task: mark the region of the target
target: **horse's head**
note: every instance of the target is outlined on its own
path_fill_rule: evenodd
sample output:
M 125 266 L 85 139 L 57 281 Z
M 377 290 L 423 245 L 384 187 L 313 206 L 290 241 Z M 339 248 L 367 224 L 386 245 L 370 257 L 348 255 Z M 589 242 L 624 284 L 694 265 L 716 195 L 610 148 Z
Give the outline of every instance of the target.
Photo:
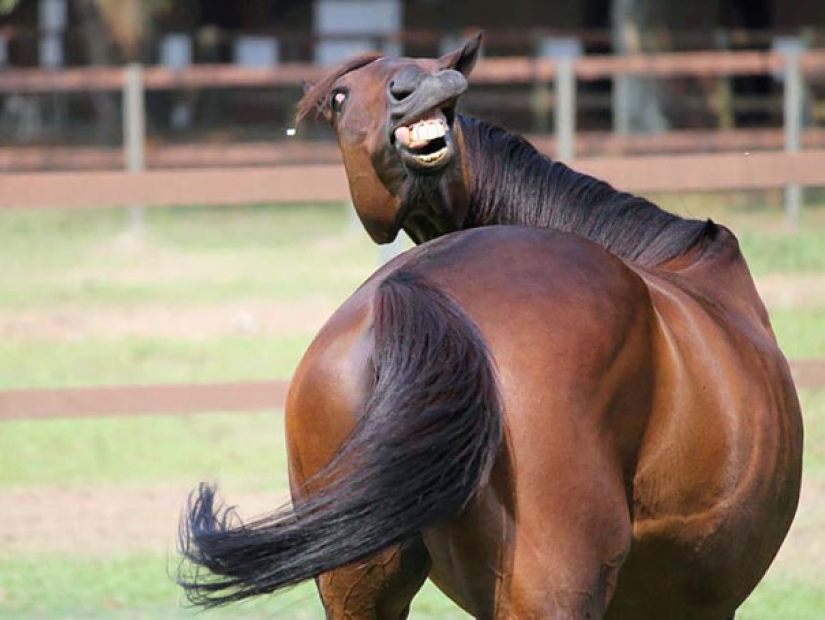
M 479 33 L 460 49 L 436 59 L 414 59 L 367 55 L 356 58 L 340 66 L 307 90 L 298 107 L 298 121 L 315 109 L 327 119 L 336 131 L 348 178 L 355 209 L 368 233 L 377 243 L 387 243 L 395 238 L 400 228 L 404 228 L 416 242 L 420 242 L 459 228 L 467 209 L 468 191 L 463 164 L 460 130 L 455 122 L 456 99 L 467 89 L 467 78 L 477 59 L 481 38 Z

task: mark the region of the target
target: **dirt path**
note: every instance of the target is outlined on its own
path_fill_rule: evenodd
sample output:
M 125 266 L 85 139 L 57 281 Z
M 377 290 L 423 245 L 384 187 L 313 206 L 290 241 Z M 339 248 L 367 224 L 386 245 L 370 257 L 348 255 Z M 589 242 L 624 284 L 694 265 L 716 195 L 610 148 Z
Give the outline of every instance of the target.
M 175 548 L 178 520 L 191 488 L 180 485 L 136 486 L 113 486 L 70 488 L 38 487 L 2 491 L 3 505 L 0 514 L 0 556 L 49 552 L 102 556 L 125 552 L 172 553 Z M 246 518 L 259 515 L 283 504 L 287 498 L 282 494 L 232 492 L 231 501 Z
M 802 308 L 825 307 L 825 274 L 819 273 L 798 273 L 796 274 L 776 274 L 764 276 L 756 279 L 757 288 L 769 310 L 779 308 Z
M 48 340 L 63 342 L 78 342 L 93 338 L 146 337 L 188 339 L 256 334 L 287 336 L 297 334 L 314 334 L 338 306 L 334 301 L 326 297 L 319 296 L 287 302 L 253 302 L 211 305 L 202 307 L 185 307 L 157 305 L 145 305 L 134 308 L 89 310 L 84 308 L 67 308 L 36 311 L 0 311 L 0 338 L 6 341 Z

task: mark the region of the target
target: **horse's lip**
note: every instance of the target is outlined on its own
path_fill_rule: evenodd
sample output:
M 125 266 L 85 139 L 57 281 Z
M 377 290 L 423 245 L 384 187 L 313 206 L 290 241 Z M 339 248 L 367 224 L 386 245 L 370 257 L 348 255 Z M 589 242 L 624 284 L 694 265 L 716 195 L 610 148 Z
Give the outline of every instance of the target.
M 438 106 L 401 119 L 402 120 L 390 126 L 389 141 L 406 165 L 420 171 L 435 171 L 447 165 L 452 159 L 454 152 L 454 144 L 452 139 L 454 115 L 450 114 L 451 109 Z M 443 154 L 438 159 L 428 162 L 406 146 L 398 142 L 394 134 L 398 128 L 411 126 L 423 120 L 434 118 L 440 117 L 446 127 L 446 132 L 443 138 L 446 144 Z
M 452 138 L 452 133 L 449 129 L 443 138 L 446 144 L 441 151 L 435 153 L 444 153 L 432 161 L 427 161 L 404 146 L 395 142 L 394 147 L 402 161 L 406 166 L 417 171 L 436 171 L 446 166 L 452 161 L 454 152 L 454 144 Z

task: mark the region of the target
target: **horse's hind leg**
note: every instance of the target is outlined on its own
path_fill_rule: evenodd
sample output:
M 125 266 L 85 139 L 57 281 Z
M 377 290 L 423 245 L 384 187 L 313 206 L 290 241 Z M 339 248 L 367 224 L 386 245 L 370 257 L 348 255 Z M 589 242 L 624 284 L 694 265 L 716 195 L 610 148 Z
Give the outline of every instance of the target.
M 403 620 L 407 618 L 411 601 L 426 579 L 432 562 L 420 538 L 402 545 L 393 547 L 373 557 L 358 563 L 340 568 L 320 576 L 317 581 L 318 587 L 328 620 Z

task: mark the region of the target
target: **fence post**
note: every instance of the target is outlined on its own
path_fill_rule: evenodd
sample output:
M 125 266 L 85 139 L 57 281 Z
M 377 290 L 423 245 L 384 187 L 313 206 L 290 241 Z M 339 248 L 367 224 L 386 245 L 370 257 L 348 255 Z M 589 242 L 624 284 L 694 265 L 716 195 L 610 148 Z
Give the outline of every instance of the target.
M 784 73 L 784 107 L 783 111 L 784 119 L 784 146 L 786 154 L 800 152 L 801 146 L 803 91 L 803 78 L 800 61 L 801 53 L 799 49 L 788 48 L 782 52 L 785 58 Z M 797 184 L 790 184 L 785 187 L 785 200 L 786 218 L 789 225 L 794 228 L 799 227 L 803 198 L 803 188 Z
M 530 102 L 533 118 L 533 131 L 538 134 L 546 134 L 549 130 L 549 114 L 552 104 L 552 98 L 548 86 L 540 77 L 535 76 L 530 98 Z
M 572 57 L 561 56 L 556 59 L 555 97 L 556 103 L 555 113 L 556 159 L 563 161 L 571 161 L 575 156 L 576 92 L 576 78 L 573 65 L 574 61 Z
M 145 171 L 145 102 L 142 69 L 141 64 L 131 63 L 124 70 L 123 97 L 123 139 L 125 166 L 126 171 L 130 173 L 139 173 Z M 130 207 L 132 231 L 137 235 L 142 234 L 145 226 L 145 218 L 144 207 L 140 205 L 134 205 Z

